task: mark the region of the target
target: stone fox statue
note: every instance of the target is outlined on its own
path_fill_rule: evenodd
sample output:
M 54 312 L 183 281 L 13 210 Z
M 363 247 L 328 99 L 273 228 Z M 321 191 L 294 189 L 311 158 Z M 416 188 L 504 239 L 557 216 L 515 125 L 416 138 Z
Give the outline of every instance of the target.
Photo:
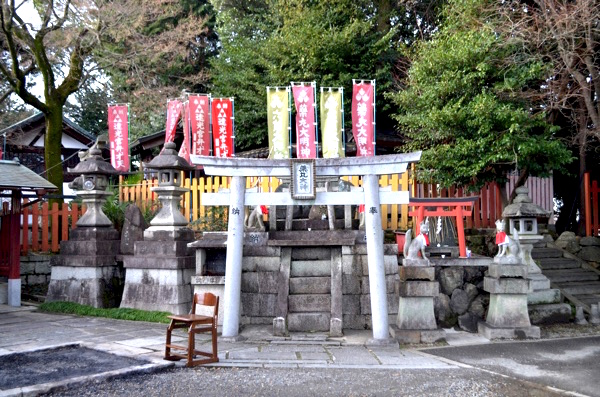
M 499 219 L 495 222 L 496 226 L 496 243 L 499 247 L 498 254 L 495 256 L 498 258 L 506 256 L 518 256 L 520 252 L 520 246 L 518 240 L 518 232 L 514 229 L 512 238 L 506 234 L 505 230 L 505 223 L 504 219 Z
M 404 247 L 404 257 L 408 259 L 420 259 L 418 253 L 420 252 L 423 260 L 429 262 L 429 260 L 425 254 L 425 249 L 429 244 L 429 240 L 428 236 L 429 230 L 429 222 L 425 221 L 420 224 L 420 234 L 416 236 L 414 240 L 411 238 L 413 230 L 409 229 L 406 234 L 406 239 Z

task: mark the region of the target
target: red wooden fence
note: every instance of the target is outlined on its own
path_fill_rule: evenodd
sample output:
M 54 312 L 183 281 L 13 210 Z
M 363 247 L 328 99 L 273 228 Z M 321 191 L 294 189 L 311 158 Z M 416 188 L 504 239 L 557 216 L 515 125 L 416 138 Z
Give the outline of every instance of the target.
M 600 189 L 596 180 L 592 181 L 589 173 L 584 173 L 585 213 L 585 226 L 586 236 L 600 236 L 600 224 L 599 220 L 600 204 Z
M 61 204 L 55 203 L 51 206 L 46 202 L 27 205 L 28 199 L 23 200 L 21 223 L 21 254 L 26 255 L 30 252 L 58 252 L 60 248 L 60 241 L 64 240 L 68 240 L 69 230 L 76 227 L 76 222 L 86 210 L 76 203 L 65 203 Z

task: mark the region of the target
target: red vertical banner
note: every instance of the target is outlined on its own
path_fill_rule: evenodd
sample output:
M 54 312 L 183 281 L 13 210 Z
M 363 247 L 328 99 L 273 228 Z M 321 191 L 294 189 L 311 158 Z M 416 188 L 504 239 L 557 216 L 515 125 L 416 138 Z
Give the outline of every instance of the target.
M 292 89 L 296 110 L 296 158 L 308 159 L 316 158 L 316 151 L 315 138 L 316 134 L 315 115 L 315 102 L 314 87 L 310 85 L 294 85 L 292 82 Z
M 358 82 L 353 82 L 352 111 L 352 129 L 357 151 L 356 156 L 374 156 L 375 152 L 374 135 L 374 81 L 362 81 Z
M 207 156 L 210 155 L 210 150 L 211 146 L 210 139 L 210 95 L 191 95 L 188 97 L 189 101 L 189 117 L 191 129 L 192 141 L 192 150 L 190 154 Z
M 184 138 L 181 146 L 178 155 L 183 158 L 190 163 L 190 133 L 189 110 L 189 100 L 183 103 L 181 112 L 181 116 L 183 120 L 183 134 Z
M 230 98 L 216 98 L 211 100 L 212 123 L 213 137 L 214 145 L 213 145 L 215 157 L 232 157 L 234 148 L 233 147 L 233 100 Z
M 130 170 L 129 152 L 128 141 L 128 105 L 110 105 L 108 108 L 109 145 L 110 149 L 111 164 L 116 170 L 126 172 Z
M 167 104 L 167 113 L 166 128 L 165 143 L 174 142 L 176 130 L 180 117 L 183 104 L 180 100 L 176 99 L 174 100 L 169 100 Z

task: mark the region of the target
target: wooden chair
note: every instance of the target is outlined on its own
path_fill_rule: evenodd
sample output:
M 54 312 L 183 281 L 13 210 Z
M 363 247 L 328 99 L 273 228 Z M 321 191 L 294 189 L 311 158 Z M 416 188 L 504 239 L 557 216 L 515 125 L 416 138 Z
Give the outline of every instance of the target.
M 191 312 L 187 315 L 176 315 L 168 316 L 171 320 L 166 336 L 165 360 L 176 361 L 183 359 L 187 359 L 186 367 L 190 367 L 201 364 L 214 363 L 219 361 L 217 353 L 217 328 L 219 297 L 211 293 L 206 293 L 202 294 L 194 294 L 194 297 Z M 195 347 L 195 335 L 198 333 L 211 333 L 212 341 L 212 352 L 199 351 Z M 171 341 L 172 330 L 178 328 L 188 328 L 188 341 L 187 346 L 173 344 Z M 213 315 L 208 315 L 196 314 L 196 306 L 198 305 L 213 308 Z M 194 357 L 199 355 L 207 358 L 194 360 Z M 172 349 L 181 352 L 171 352 Z

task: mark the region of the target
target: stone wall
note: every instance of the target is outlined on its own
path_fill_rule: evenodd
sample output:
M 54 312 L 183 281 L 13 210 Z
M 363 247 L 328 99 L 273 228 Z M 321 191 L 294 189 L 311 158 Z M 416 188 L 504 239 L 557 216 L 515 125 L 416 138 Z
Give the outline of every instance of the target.
M 572 232 L 563 232 L 555 242 L 556 247 L 566 250 L 569 253 L 576 256 L 580 259 L 587 262 L 590 266 L 600 270 L 600 237 L 581 237 L 577 236 Z
M 434 300 L 434 309 L 438 325 L 443 328 L 450 328 L 457 325 L 462 329 L 469 332 L 477 332 L 477 323 L 485 318 L 485 314 L 489 303 L 489 294 L 483 290 L 483 278 L 488 266 L 458 266 L 446 267 L 436 266 L 436 279 L 440 284 L 440 293 Z
M 20 267 L 21 281 L 22 285 L 30 285 L 49 284 L 51 272 L 50 260 L 52 256 L 48 255 L 44 255 L 30 254 L 30 255 L 20 257 Z

